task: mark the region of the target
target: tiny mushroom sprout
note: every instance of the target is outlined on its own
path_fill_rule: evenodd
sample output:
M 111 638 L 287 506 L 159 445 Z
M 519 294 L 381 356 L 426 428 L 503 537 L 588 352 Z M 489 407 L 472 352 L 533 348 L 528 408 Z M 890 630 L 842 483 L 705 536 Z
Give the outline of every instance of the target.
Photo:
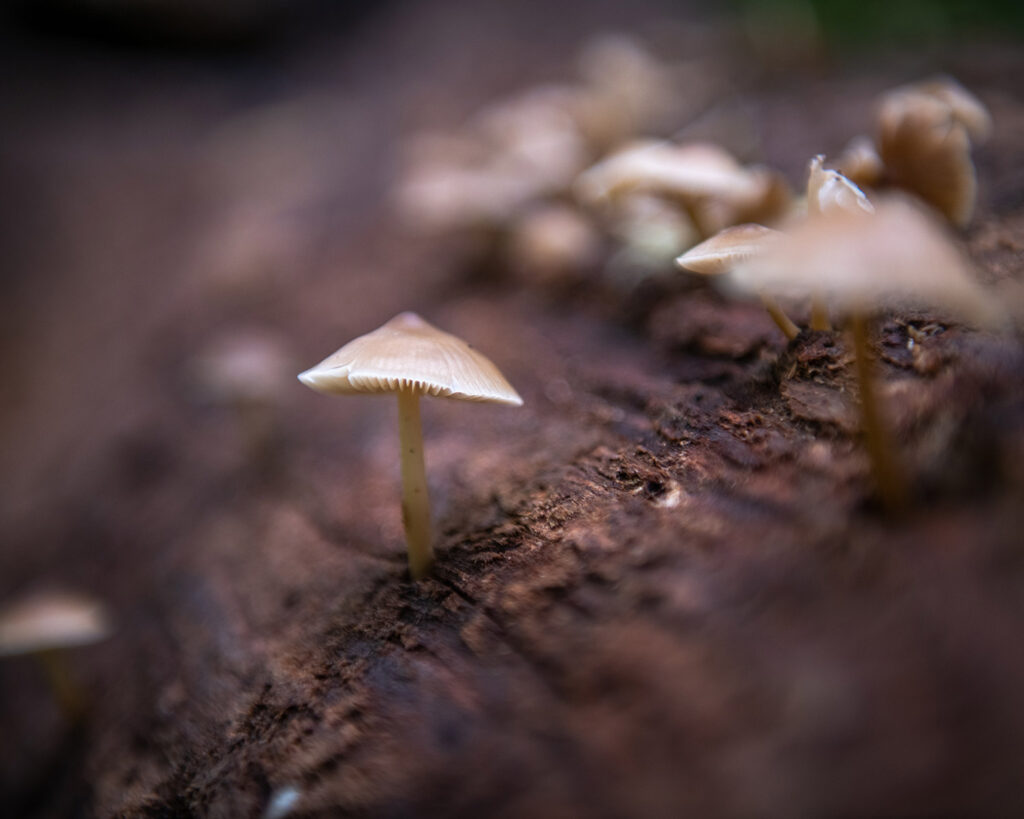
M 109 637 L 112 632 L 111 622 L 104 606 L 96 600 L 82 595 L 63 592 L 46 592 L 33 595 L 17 601 L 0 611 L 0 656 L 33 655 L 39 659 L 45 671 L 54 696 L 68 718 L 74 721 L 82 715 L 83 708 L 82 697 L 66 667 L 62 653 L 64 649 L 96 643 Z
M 429 498 L 425 472 L 419 404 L 420 396 L 425 395 L 521 407 L 523 401 L 493 363 L 461 340 L 434 327 L 413 312 L 403 312 L 376 330 L 352 341 L 318 364 L 297 376 L 305 385 L 320 392 L 337 395 L 394 393 L 398 400 L 403 498 L 402 505 L 411 577 L 419 580 L 428 574 L 433 563 Z
M 893 512 L 906 504 L 906 484 L 894 458 L 891 443 L 877 405 L 868 351 L 868 318 L 878 309 L 908 305 L 927 305 L 979 325 L 998 325 L 1004 317 L 994 299 L 975 282 L 969 262 L 934 221 L 904 199 L 881 199 L 873 216 L 841 209 L 804 222 L 735 267 L 729 279 L 735 287 L 753 293 L 768 292 L 777 297 L 798 297 L 820 292 L 846 316 L 853 337 L 865 440 L 883 502 Z

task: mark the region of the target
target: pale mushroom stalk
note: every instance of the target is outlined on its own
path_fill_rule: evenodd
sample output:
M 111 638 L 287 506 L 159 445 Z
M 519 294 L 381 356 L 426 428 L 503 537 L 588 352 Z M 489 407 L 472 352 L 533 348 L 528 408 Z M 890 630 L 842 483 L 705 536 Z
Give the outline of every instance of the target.
M 798 326 L 790 319 L 774 298 L 761 291 L 760 295 L 763 305 L 770 316 L 788 340 L 791 341 L 796 338 L 800 331 Z
M 827 308 L 824 299 L 819 292 L 812 297 L 810 321 L 810 327 L 812 330 L 825 331 L 831 331 L 832 327 Z
M 902 472 L 895 459 L 891 436 L 879 409 L 868 345 L 868 322 L 863 312 L 853 311 L 848 319 L 854 345 L 856 374 L 860 395 L 860 410 L 865 443 L 882 502 L 890 513 L 899 513 L 907 505 L 907 487 Z
M 70 723 L 77 723 L 85 713 L 84 697 L 79 687 L 75 682 L 68 666 L 66 654 L 63 649 L 53 648 L 37 652 L 37 658 L 45 674 L 52 693 L 61 711 Z
M 432 546 L 430 504 L 426 477 L 419 401 L 420 393 L 414 389 L 405 389 L 397 391 L 399 428 L 401 453 L 402 499 L 402 514 L 407 543 L 410 572 L 413 579 L 421 579 L 428 574 L 433 564 L 434 558 Z

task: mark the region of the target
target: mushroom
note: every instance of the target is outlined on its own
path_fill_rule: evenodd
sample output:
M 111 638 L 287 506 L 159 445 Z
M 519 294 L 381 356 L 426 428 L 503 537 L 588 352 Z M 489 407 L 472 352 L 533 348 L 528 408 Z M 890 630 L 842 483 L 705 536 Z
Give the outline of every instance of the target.
M 874 212 L 874 208 L 860 188 L 838 171 L 823 169 L 824 156 L 820 154 L 812 158 L 809 167 L 807 190 L 807 211 L 809 219 L 825 214 L 835 212 L 863 213 L 869 214 Z M 827 331 L 832 329 L 826 304 L 820 293 L 816 291 L 811 298 L 810 329 Z
M 110 636 L 112 629 L 109 617 L 104 606 L 94 599 L 81 595 L 64 592 L 46 592 L 33 595 L 17 601 L 0 611 L 0 656 L 33 655 L 39 660 L 46 674 L 53 694 L 66 716 L 76 722 L 83 713 L 82 695 L 68 671 L 63 653 L 64 649 L 100 642 Z
M 888 182 L 913 192 L 937 209 L 955 225 L 963 227 L 970 221 L 975 205 L 977 183 L 970 152 L 972 130 L 980 135 L 987 131 L 973 108 L 968 108 L 956 92 L 941 94 L 911 88 L 894 90 L 884 97 L 879 108 L 877 142 Z
M 819 154 L 810 160 L 807 188 L 807 209 L 809 217 L 834 212 L 847 211 L 853 213 L 861 212 L 869 214 L 874 213 L 874 209 L 867 197 L 860 188 L 839 171 L 824 169 L 824 155 Z
M 781 232 L 756 224 L 744 224 L 724 229 L 675 259 L 678 266 L 706 276 L 719 276 L 727 273 L 738 264 L 761 251 L 779 236 Z M 771 296 L 760 290 L 759 295 L 768 313 L 785 336 L 791 341 L 798 335 L 799 329 Z
M 775 200 L 778 195 L 778 179 L 770 174 L 749 170 L 740 165 L 735 158 L 717 145 L 706 143 L 679 145 L 661 141 L 644 140 L 634 142 L 588 169 L 577 180 L 574 187 L 579 200 L 589 205 L 602 204 L 624 193 L 636 191 L 649 193 L 676 200 L 682 205 L 702 236 L 708 236 L 724 225 L 720 213 L 724 203 L 730 214 L 756 208 L 767 199 Z M 709 208 L 709 203 L 720 202 L 717 208 Z
M 282 342 L 270 333 L 254 330 L 228 332 L 211 343 L 195 360 L 192 373 L 197 393 L 211 403 L 229 408 L 241 435 L 241 441 L 249 463 L 268 470 L 276 466 L 281 434 L 278 409 L 284 398 L 285 373 L 292 373 L 290 356 Z
M 593 264 L 598 257 L 601 246 L 601 238 L 595 226 L 577 209 L 565 204 L 551 203 L 530 210 L 511 226 L 508 244 L 508 255 L 511 266 L 534 280 L 549 283 L 569 282 L 581 271 Z
M 894 457 L 891 440 L 878 407 L 868 351 L 869 317 L 879 307 L 923 303 L 978 324 L 989 325 L 1002 321 L 1002 311 L 973 278 L 970 264 L 949 238 L 933 221 L 906 201 L 892 198 L 878 202 L 874 215 L 838 210 L 803 222 L 733 268 L 730 280 L 735 287 L 754 293 L 768 292 L 779 297 L 801 297 L 820 292 L 846 315 L 853 339 L 861 401 L 862 421 L 868 452 L 884 504 L 893 512 L 905 505 L 907 493 L 905 481 Z
M 353 340 L 315 366 L 300 374 L 298 379 L 314 390 L 329 394 L 395 393 L 398 401 L 403 495 L 402 505 L 411 577 L 419 579 L 427 575 L 433 562 L 429 500 L 425 471 L 419 405 L 420 396 L 426 395 L 515 406 L 523 404 L 521 398 L 492 362 L 461 340 L 434 327 L 413 312 L 403 312 L 376 330 Z

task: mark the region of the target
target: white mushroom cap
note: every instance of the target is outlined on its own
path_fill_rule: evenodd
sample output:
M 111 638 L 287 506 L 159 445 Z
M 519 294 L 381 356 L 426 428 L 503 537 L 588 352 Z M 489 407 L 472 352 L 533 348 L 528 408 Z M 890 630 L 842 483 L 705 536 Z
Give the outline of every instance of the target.
M 89 644 L 103 640 L 110 636 L 112 629 L 105 607 L 95 599 L 68 593 L 41 593 L 19 601 L 0 612 L 0 656 L 23 654 Z
M 727 197 L 743 201 L 756 199 L 763 194 L 764 181 L 743 168 L 731 155 L 716 145 L 701 143 L 681 145 L 649 140 L 635 142 L 585 171 L 577 180 L 575 187 L 578 195 L 585 202 L 591 203 L 604 201 L 624 191 L 639 190 L 690 200 L 706 197 Z
M 490 360 L 474 350 L 465 342 L 434 327 L 412 312 L 405 312 L 395 317 L 376 330 L 350 342 L 314 367 L 300 374 L 298 378 L 311 389 L 330 394 L 384 393 L 410 390 L 423 394 L 472 401 L 521 406 L 522 399 Z
M 760 252 L 775 239 L 780 236 L 780 232 L 757 224 L 745 224 L 727 228 L 694 247 L 676 259 L 676 263 L 681 267 L 703 275 L 715 276 L 725 273 L 743 261 Z
M 805 221 L 735 268 L 730 278 L 731 284 L 751 293 L 767 292 L 775 296 L 799 298 L 820 292 L 827 302 L 845 310 L 864 312 L 885 306 L 929 305 L 979 324 L 996 324 L 1002 320 L 1002 312 L 973 276 L 970 263 L 936 223 L 906 201 L 889 198 L 878 203 L 874 217 L 838 211 Z
M 867 197 L 860 188 L 838 171 L 823 169 L 824 155 L 818 155 L 810 161 L 807 189 L 807 205 L 809 214 L 825 214 L 835 211 L 846 211 L 852 213 L 873 213 L 874 209 Z

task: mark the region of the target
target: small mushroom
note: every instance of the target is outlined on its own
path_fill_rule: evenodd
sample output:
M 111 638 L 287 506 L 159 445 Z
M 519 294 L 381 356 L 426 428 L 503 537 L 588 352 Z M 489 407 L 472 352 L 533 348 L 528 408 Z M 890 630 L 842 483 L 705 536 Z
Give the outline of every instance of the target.
M 726 273 L 739 263 L 762 251 L 768 244 L 781 235 L 779 231 L 756 224 L 743 224 L 724 229 L 714 236 L 693 247 L 676 259 L 677 265 L 702 275 L 715 276 Z
M 420 396 L 427 395 L 471 401 L 521 406 L 522 399 L 491 362 L 463 341 L 434 327 L 412 312 L 405 312 L 395 317 L 376 330 L 350 342 L 321 362 L 297 376 L 305 385 L 320 392 L 340 395 L 394 393 L 398 401 L 403 494 L 402 505 L 411 577 L 419 579 L 428 574 L 433 563 L 430 511 L 424 461 L 419 405 Z
M 818 286 L 845 311 L 868 312 L 881 307 L 912 305 L 930 305 L 976 324 L 999 324 L 1002 314 L 989 295 L 975 282 L 970 263 L 938 224 L 906 199 L 890 196 L 876 202 L 874 215 L 846 212 L 835 212 L 802 222 L 735 268 L 729 280 L 743 289 L 765 288 L 779 296 L 800 298 Z
M 557 283 L 571 280 L 594 263 L 601 249 L 601 237 L 594 225 L 577 209 L 565 204 L 553 203 L 532 209 L 511 226 L 508 244 L 509 263 L 529 279 L 548 283 Z
M 763 250 L 780 236 L 781 232 L 756 224 L 744 224 L 727 228 L 694 247 L 676 259 L 678 266 L 706 276 L 719 276 L 727 273 L 740 263 Z M 792 340 L 798 335 L 799 329 L 773 298 L 762 290 L 759 294 L 767 311 L 788 340 Z
M 578 198 L 587 205 L 599 205 L 629 192 L 644 192 L 675 200 L 684 208 L 702 236 L 708 236 L 725 226 L 717 213 L 709 220 L 709 203 L 722 202 L 732 214 L 756 207 L 767 198 L 775 198 L 777 180 L 770 175 L 745 169 L 727 152 L 714 144 L 698 143 L 679 145 L 659 141 L 645 140 L 632 143 L 593 166 L 580 175 L 574 186 Z
M 229 409 L 240 432 L 247 462 L 268 471 L 277 465 L 278 446 L 281 436 L 279 409 L 284 397 L 284 387 L 292 371 L 291 358 L 281 340 L 266 332 L 247 330 L 226 333 L 211 343 L 195 360 L 192 371 L 197 394 L 211 403 Z
M 839 171 L 824 169 L 824 155 L 817 155 L 810 161 L 807 188 L 807 208 L 809 217 L 838 211 L 874 213 L 874 209 L 867 197 L 860 188 Z
M 963 228 L 970 220 L 975 206 L 977 183 L 970 151 L 971 144 L 968 128 L 948 102 L 934 95 L 912 90 L 899 90 L 886 95 L 879 109 L 877 141 L 878 151 L 884 163 L 886 180 L 892 184 L 913 192 L 934 207 L 954 224 Z
M 64 592 L 47 592 L 37 594 L 12 603 L 0 612 L 0 656 L 35 655 L 42 665 L 54 696 L 67 718 L 75 723 L 82 715 L 84 710 L 82 695 L 68 670 L 63 653 L 65 649 L 99 642 L 109 637 L 112 632 L 109 616 L 104 606 L 94 599 L 81 595 Z
M 888 199 L 878 202 L 874 216 L 839 210 L 807 220 L 734 268 L 730 280 L 735 287 L 755 293 L 767 291 L 778 297 L 801 297 L 820 292 L 846 315 L 853 337 L 865 440 L 883 502 L 893 512 L 906 505 L 906 482 L 896 461 L 892 443 L 877 403 L 867 343 L 869 318 L 876 309 L 912 304 L 929 305 L 978 324 L 999 324 L 1003 315 L 998 305 L 974 280 L 969 262 L 935 222 L 904 200 Z
M 875 209 L 859 187 L 837 171 L 823 169 L 824 155 L 817 155 L 810 161 L 807 188 L 807 212 L 810 219 L 824 214 L 842 212 L 871 214 Z M 826 304 L 819 291 L 812 294 L 810 325 L 811 329 L 828 331 L 832 329 Z

